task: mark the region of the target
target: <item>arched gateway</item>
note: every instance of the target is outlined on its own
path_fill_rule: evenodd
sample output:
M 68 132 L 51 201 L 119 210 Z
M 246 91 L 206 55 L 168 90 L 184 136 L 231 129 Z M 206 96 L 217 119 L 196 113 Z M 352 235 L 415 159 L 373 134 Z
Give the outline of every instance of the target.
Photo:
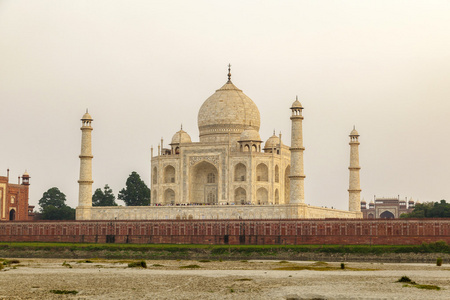
M 198 163 L 191 168 L 190 177 L 190 203 L 197 204 L 218 204 L 218 172 L 216 167 L 212 164 L 203 160 L 202 162 Z

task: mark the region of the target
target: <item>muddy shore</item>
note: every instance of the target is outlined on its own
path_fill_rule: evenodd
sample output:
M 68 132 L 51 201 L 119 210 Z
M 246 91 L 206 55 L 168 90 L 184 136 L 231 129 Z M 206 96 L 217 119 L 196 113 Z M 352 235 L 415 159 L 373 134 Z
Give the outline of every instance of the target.
M 128 268 L 129 260 L 91 259 L 62 259 L 18 258 L 14 263 L 6 264 L 4 269 L 0 271 L 0 299 L 421 299 L 450 299 L 450 265 L 444 265 L 439 267 L 434 264 L 362 263 L 346 263 L 343 270 L 340 263 L 328 262 L 260 260 L 224 261 L 194 260 L 146 260 L 147 268 Z M 408 276 L 416 285 L 396 282 L 401 276 Z M 421 286 L 431 286 L 433 289 L 422 289 Z

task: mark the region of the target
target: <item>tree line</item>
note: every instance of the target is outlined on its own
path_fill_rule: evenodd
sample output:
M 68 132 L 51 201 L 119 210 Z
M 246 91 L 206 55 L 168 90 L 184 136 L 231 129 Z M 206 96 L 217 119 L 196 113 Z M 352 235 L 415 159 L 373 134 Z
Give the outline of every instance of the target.
M 403 214 L 399 217 L 404 218 L 450 218 L 450 203 L 447 203 L 446 200 L 440 200 L 440 202 L 429 202 L 416 204 L 414 209 L 411 213 Z
M 66 195 L 55 186 L 44 192 L 42 197 L 39 201 L 41 219 L 46 220 L 75 220 L 75 209 L 66 204 Z M 125 188 L 119 191 L 118 198 L 119 200 L 123 200 L 126 206 L 145 206 L 150 204 L 150 190 L 145 183 L 140 177 L 139 174 L 133 171 L 127 179 Z M 117 206 L 115 195 L 107 183 L 103 189 L 97 188 L 92 196 L 92 206 Z

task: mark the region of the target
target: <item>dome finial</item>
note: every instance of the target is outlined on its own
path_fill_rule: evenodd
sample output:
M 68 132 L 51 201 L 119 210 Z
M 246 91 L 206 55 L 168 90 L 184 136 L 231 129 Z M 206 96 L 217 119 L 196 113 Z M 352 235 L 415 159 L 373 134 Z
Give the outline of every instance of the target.
M 228 64 L 228 82 L 231 82 L 231 64 Z
M 181 130 L 183 130 L 183 126 L 181 122 Z

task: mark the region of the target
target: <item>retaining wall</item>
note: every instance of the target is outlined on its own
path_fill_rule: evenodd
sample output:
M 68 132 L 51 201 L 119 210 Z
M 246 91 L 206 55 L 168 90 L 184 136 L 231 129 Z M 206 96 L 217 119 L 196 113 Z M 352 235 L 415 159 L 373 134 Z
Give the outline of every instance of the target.
M 307 220 L 303 219 L 263 220 L 175 220 L 117 221 L 26 221 L 0 222 L 0 241 L 6 242 L 13 241 L 69 242 L 112 243 L 144 243 L 155 244 L 160 243 L 183 244 L 246 244 L 253 245 L 276 244 L 375 244 L 408 245 L 434 242 L 442 240 L 450 244 L 450 219 L 419 219 L 369 220 L 359 219 Z

